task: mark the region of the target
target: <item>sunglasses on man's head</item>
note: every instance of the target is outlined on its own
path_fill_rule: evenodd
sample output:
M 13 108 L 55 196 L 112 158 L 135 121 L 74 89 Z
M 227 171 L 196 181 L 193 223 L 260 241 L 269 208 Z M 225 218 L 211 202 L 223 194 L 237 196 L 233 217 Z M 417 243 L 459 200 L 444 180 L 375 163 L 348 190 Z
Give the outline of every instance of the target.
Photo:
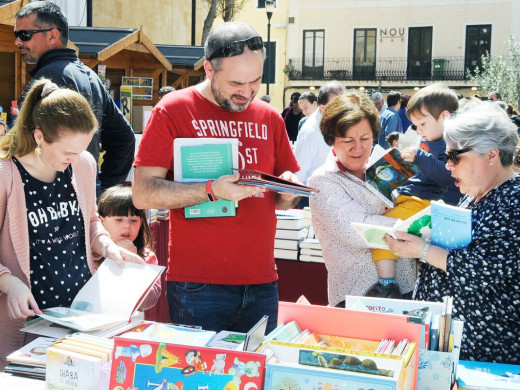
M 263 41 L 260 36 L 256 36 L 247 39 L 231 42 L 219 48 L 212 53 L 207 60 L 210 61 L 216 58 L 221 58 L 232 57 L 243 53 L 246 45 L 248 46 L 250 50 L 259 50 L 263 48 Z
M 31 40 L 33 35 L 37 33 L 50 31 L 55 28 L 51 28 L 46 29 L 28 30 L 22 30 L 14 31 L 15 38 L 19 38 L 21 40 L 25 42 Z
M 464 153 L 471 151 L 471 148 L 463 148 L 465 149 L 446 151 L 445 154 L 450 162 L 451 161 L 455 166 L 456 164 L 457 166 L 458 162 L 457 156 Z

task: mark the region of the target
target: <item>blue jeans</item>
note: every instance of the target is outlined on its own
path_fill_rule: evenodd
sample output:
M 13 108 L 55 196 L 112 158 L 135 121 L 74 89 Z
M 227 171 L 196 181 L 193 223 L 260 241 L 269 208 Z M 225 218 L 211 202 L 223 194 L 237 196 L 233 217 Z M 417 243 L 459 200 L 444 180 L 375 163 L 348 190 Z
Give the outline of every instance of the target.
M 226 285 L 183 282 L 167 282 L 167 294 L 170 316 L 172 323 L 191 325 L 200 325 L 203 329 L 217 331 L 226 330 L 238 332 L 247 332 L 265 315 L 269 316 L 266 334 L 275 328 L 277 324 L 278 308 L 278 291 L 277 282 L 252 285 Z

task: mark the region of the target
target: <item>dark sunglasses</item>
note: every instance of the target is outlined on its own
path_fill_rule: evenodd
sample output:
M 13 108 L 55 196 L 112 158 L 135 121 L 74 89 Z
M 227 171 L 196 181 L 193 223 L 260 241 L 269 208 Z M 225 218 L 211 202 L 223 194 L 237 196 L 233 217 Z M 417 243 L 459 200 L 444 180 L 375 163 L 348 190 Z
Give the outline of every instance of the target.
M 55 28 L 51 28 L 46 29 L 30 30 L 22 30 L 14 31 L 15 38 L 19 38 L 21 40 L 25 42 L 31 40 L 33 35 L 37 33 L 50 31 Z
M 447 156 L 448 160 L 452 162 L 455 165 L 459 164 L 458 163 L 457 155 L 462 154 L 471 151 L 471 148 L 463 148 L 465 149 L 457 150 L 446 151 L 445 154 Z
M 221 47 L 216 50 L 209 56 L 208 61 L 210 61 L 216 58 L 222 58 L 231 57 L 242 54 L 246 44 L 250 50 L 259 50 L 263 48 L 263 41 L 260 36 L 256 36 L 247 39 L 231 42 Z

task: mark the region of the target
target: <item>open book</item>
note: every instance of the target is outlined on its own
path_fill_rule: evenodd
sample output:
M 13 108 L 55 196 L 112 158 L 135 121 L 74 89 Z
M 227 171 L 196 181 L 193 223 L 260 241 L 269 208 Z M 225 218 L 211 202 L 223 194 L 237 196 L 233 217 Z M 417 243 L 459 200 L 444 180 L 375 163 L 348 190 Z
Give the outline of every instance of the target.
M 371 191 L 388 205 L 392 208 L 394 206 L 392 198 L 392 191 L 405 183 L 408 179 L 416 174 L 420 170 L 416 164 L 404 161 L 401 157 L 399 149 L 393 148 L 385 150 L 377 144 L 373 150 L 366 169 L 366 184 L 369 190 Z
M 395 232 L 401 231 L 416 235 L 427 240 L 432 238 L 432 228 L 430 206 L 404 221 L 399 220 L 391 227 L 376 225 L 352 222 L 351 225 L 360 236 L 367 247 L 377 249 L 389 249 L 388 245 L 383 240 L 384 236 L 388 234 L 396 239 Z
M 449 205 L 439 201 L 432 201 L 431 206 L 421 211 L 404 221 L 399 220 L 391 227 L 352 222 L 351 225 L 360 236 L 367 247 L 377 249 L 390 249 L 382 239 L 387 233 L 396 239 L 395 232 L 401 231 L 416 235 L 426 240 L 431 239 L 434 245 L 447 249 L 457 249 L 467 246 L 471 241 L 472 235 L 471 228 L 471 210 Z
M 40 317 L 61 325 L 81 331 L 90 331 L 118 326 L 129 322 L 131 317 L 145 298 L 148 292 L 164 270 L 164 266 L 145 264 L 140 264 L 125 262 L 124 268 L 120 268 L 114 260 L 106 259 L 90 279 L 77 294 L 70 308 L 64 307 L 57 307 L 45 309 Z
M 279 178 L 279 177 L 255 170 L 245 170 L 240 169 L 236 170 L 241 174 L 239 181 L 236 183 L 240 184 L 261 187 L 272 191 L 284 193 L 289 193 L 301 196 L 311 197 L 315 197 L 319 190 L 300 184 L 294 183 L 290 181 Z

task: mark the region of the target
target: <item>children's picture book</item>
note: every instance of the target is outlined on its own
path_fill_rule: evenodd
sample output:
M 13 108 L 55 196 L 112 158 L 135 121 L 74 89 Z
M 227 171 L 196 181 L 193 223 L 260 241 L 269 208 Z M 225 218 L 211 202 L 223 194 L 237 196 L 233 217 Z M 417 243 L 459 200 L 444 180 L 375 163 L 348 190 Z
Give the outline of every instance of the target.
M 265 354 L 188 345 L 172 344 L 163 342 L 139 340 L 116 337 L 112 365 L 109 389 L 194 389 L 226 389 L 239 390 L 262 389 L 265 369 Z
M 376 145 L 369 160 L 365 171 L 366 175 L 366 182 L 367 188 L 391 207 L 393 207 L 392 191 L 396 189 L 417 173 L 420 170 L 416 164 L 404 161 L 400 155 L 400 151 L 396 148 L 391 148 L 385 151 L 382 147 Z
M 300 184 L 294 183 L 266 173 L 254 170 L 237 169 L 241 176 L 237 182 L 238 184 L 254 186 L 265 188 L 272 191 L 283 193 L 289 193 L 301 196 L 310 197 L 315 197 L 319 192 L 319 190 Z
M 5 359 L 9 362 L 21 365 L 38 366 L 44 367 L 46 364 L 46 350 L 58 339 L 50 337 L 38 337 L 18 350 L 8 355 Z
M 262 343 L 264 338 L 269 316 L 265 315 L 247 332 L 243 348 L 244 351 L 255 352 Z
M 156 323 L 146 323 L 136 329 L 121 335 L 120 337 L 144 340 L 148 341 L 149 340 L 179 344 L 197 346 L 205 346 L 213 339 L 216 333 L 215 331 L 211 331 L 187 327 L 172 324 Z
M 229 349 L 234 350 L 238 350 L 242 347 L 246 337 L 246 334 L 241 332 L 235 332 L 224 330 L 217 333 L 214 337 L 207 345 L 208 347 L 217 348 Z
M 449 205 L 438 201 L 431 201 L 432 235 L 432 243 L 446 249 L 459 249 L 467 246 L 472 241 L 472 221 L 471 210 Z
M 230 138 L 176 138 L 174 141 L 174 164 L 173 162 L 174 181 L 181 182 L 206 182 L 211 179 L 216 179 L 224 175 L 233 174 L 233 168 L 238 167 L 238 139 Z M 235 201 L 220 199 L 215 202 L 204 202 L 196 206 L 185 207 L 185 218 L 191 218 L 214 217 L 230 217 L 236 215 L 236 209 L 237 205 Z
M 404 221 L 398 220 L 392 227 L 352 222 L 351 225 L 360 236 L 367 247 L 378 249 L 389 249 L 388 245 L 385 243 L 383 239 L 386 234 L 396 238 L 395 233 L 399 231 L 412 234 L 427 240 L 431 239 L 432 235 L 432 227 L 430 207 L 428 207 Z
M 432 201 L 430 206 L 426 208 L 404 221 L 399 220 L 391 227 L 352 222 L 351 225 L 360 236 L 367 247 L 371 248 L 390 249 L 382 239 L 387 233 L 396 239 L 395 232 L 399 231 L 406 232 L 430 241 L 435 245 L 447 249 L 458 249 L 466 246 L 471 242 L 472 234 L 471 210 L 449 205 L 441 201 Z
M 77 294 L 70 308 L 64 307 L 57 307 L 45 309 L 40 317 L 63 326 L 81 331 L 90 331 L 114 327 L 129 322 L 133 313 L 137 310 L 144 299 L 148 291 L 164 271 L 165 267 L 157 265 L 132 263 L 126 262 L 122 268 L 113 259 L 106 259 L 90 279 Z

